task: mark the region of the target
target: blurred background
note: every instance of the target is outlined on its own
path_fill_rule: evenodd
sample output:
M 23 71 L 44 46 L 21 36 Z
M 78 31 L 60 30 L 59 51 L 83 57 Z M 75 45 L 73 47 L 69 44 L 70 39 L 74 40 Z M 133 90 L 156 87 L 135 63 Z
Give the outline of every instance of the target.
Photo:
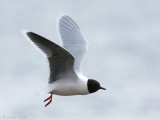
M 9 119 L 24 120 L 108 120 L 160 120 L 160 45 L 160 0 L 93 0 L 81 0 L 77 1 L 73 0 L 25 0 L 0 0 L 0 119 L 5 120 Z M 36 49 L 21 35 L 20 30 L 23 29 L 27 29 L 37 33 L 49 39 L 58 44 L 60 43 L 56 28 L 56 18 L 60 13 L 64 13 L 70 16 L 80 26 L 81 30 L 85 35 L 89 42 L 89 49 L 83 64 L 83 70 L 86 76 L 93 78 L 99 81 L 103 87 L 108 89 L 105 91 L 98 91 L 97 93 L 85 96 L 75 96 L 69 97 L 57 96 L 53 96 L 53 102 L 45 109 L 43 100 L 50 96 L 49 94 L 36 97 L 33 93 L 47 84 L 48 80 L 49 72 L 47 60 L 45 59 L 44 54 Z

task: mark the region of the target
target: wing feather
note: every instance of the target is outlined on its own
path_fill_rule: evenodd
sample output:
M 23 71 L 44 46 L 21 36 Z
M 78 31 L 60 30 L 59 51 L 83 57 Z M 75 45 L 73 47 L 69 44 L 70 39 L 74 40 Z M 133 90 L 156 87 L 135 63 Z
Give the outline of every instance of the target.
M 81 32 L 79 27 L 78 26 L 69 16 L 65 15 L 61 16 L 63 17 L 60 17 L 58 25 L 59 32 L 61 37 L 63 48 L 64 48 L 72 54 L 75 59 L 75 63 L 74 68 L 77 73 L 79 73 L 83 74 L 82 71 L 82 67 L 81 65 L 85 54 L 88 48 L 88 43 L 84 36 Z
M 49 62 L 50 70 L 50 76 L 49 83 L 51 83 L 62 78 L 66 78 L 69 77 L 71 79 L 75 79 L 76 81 L 77 76 L 74 70 L 74 57 L 67 51 L 58 45 L 39 35 L 35 33 L 31 32 L 26 32 L 26 34 L 34 44 L 38 46 L 47 56 Z

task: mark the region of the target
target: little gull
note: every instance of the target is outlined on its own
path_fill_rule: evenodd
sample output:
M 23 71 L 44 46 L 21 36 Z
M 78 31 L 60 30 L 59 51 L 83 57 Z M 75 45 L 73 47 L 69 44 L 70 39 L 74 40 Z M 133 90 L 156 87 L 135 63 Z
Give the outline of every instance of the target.
M 48 84 L 43 91 L 44 91 L 51 94 L 44 102 L 49 101 L 45 106 L 49 105 L 52 101 L 52 94 L 66 96 L 77 95 L 84 95 L 96 92 L 100 89 L 106 90 L 105 88 L 101 87 L 99 82 L 93 79 L 89 79 L 85 76 L 83 75 L 82 70 L 82 66 L 81 66 L 83 59 L 88 47 L 88 43 L 86 39 L 82 33 L 81 33 L 80 29 L 76 23 L 68 16 L 66 15 L 62 15 L 58 20 L 58 27 L 59 33 L 61 37 L 62 46 L 60 46 L 41 36 L 35 33 L 28 31 L 23 31 L 23 35 L 28 38 L 45 53 L 47 58 L 49 62 L 50 72 L 50 77 L 48 83 Z

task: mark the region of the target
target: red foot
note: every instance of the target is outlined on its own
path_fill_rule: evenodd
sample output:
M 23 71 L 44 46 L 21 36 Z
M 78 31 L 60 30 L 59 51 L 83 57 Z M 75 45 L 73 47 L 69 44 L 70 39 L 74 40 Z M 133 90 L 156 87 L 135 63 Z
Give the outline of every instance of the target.
M 52 93 L 51 96 L 44 100 L 44 102 L 48 101 L 50 98 L 50 100 L 45 106 L 45 107 L 49 105 L 52 101 Z

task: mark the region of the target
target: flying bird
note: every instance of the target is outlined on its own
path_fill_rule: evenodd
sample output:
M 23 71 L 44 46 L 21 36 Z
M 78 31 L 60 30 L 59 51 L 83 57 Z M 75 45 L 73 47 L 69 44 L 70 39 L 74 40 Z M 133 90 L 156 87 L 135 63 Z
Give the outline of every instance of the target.
M 49 101 L 45 106 L 45 107 L 49 105 L 52 101 L 52 94 L 64 96 L 81 95 L 85 95 L 96 92 L 100 89 L 106 90 L 105 88 L 101 87 L 99 82 L 93 79 L 90 79 L 83 75 L 82 68 L 82 62 L 86 52 L 88 48 L 88 42 L 80 30 L 79 26 L 68 16 L 66 15 L 62 15 L 58 20 L 58 30 L 61 37 L 61 40 L 62 46 L 58 45 L 55 43 L 33 32 L 29 31 L 23 31 L 23 34 L 39 48 L 44 52 L 48 60 L 49 64 L 50 71 L 50 75 L 48 83 L 44 90 L 45 92 L 51 94 L 49 95 L 51 96 L 44 100 L 44 102 Z

